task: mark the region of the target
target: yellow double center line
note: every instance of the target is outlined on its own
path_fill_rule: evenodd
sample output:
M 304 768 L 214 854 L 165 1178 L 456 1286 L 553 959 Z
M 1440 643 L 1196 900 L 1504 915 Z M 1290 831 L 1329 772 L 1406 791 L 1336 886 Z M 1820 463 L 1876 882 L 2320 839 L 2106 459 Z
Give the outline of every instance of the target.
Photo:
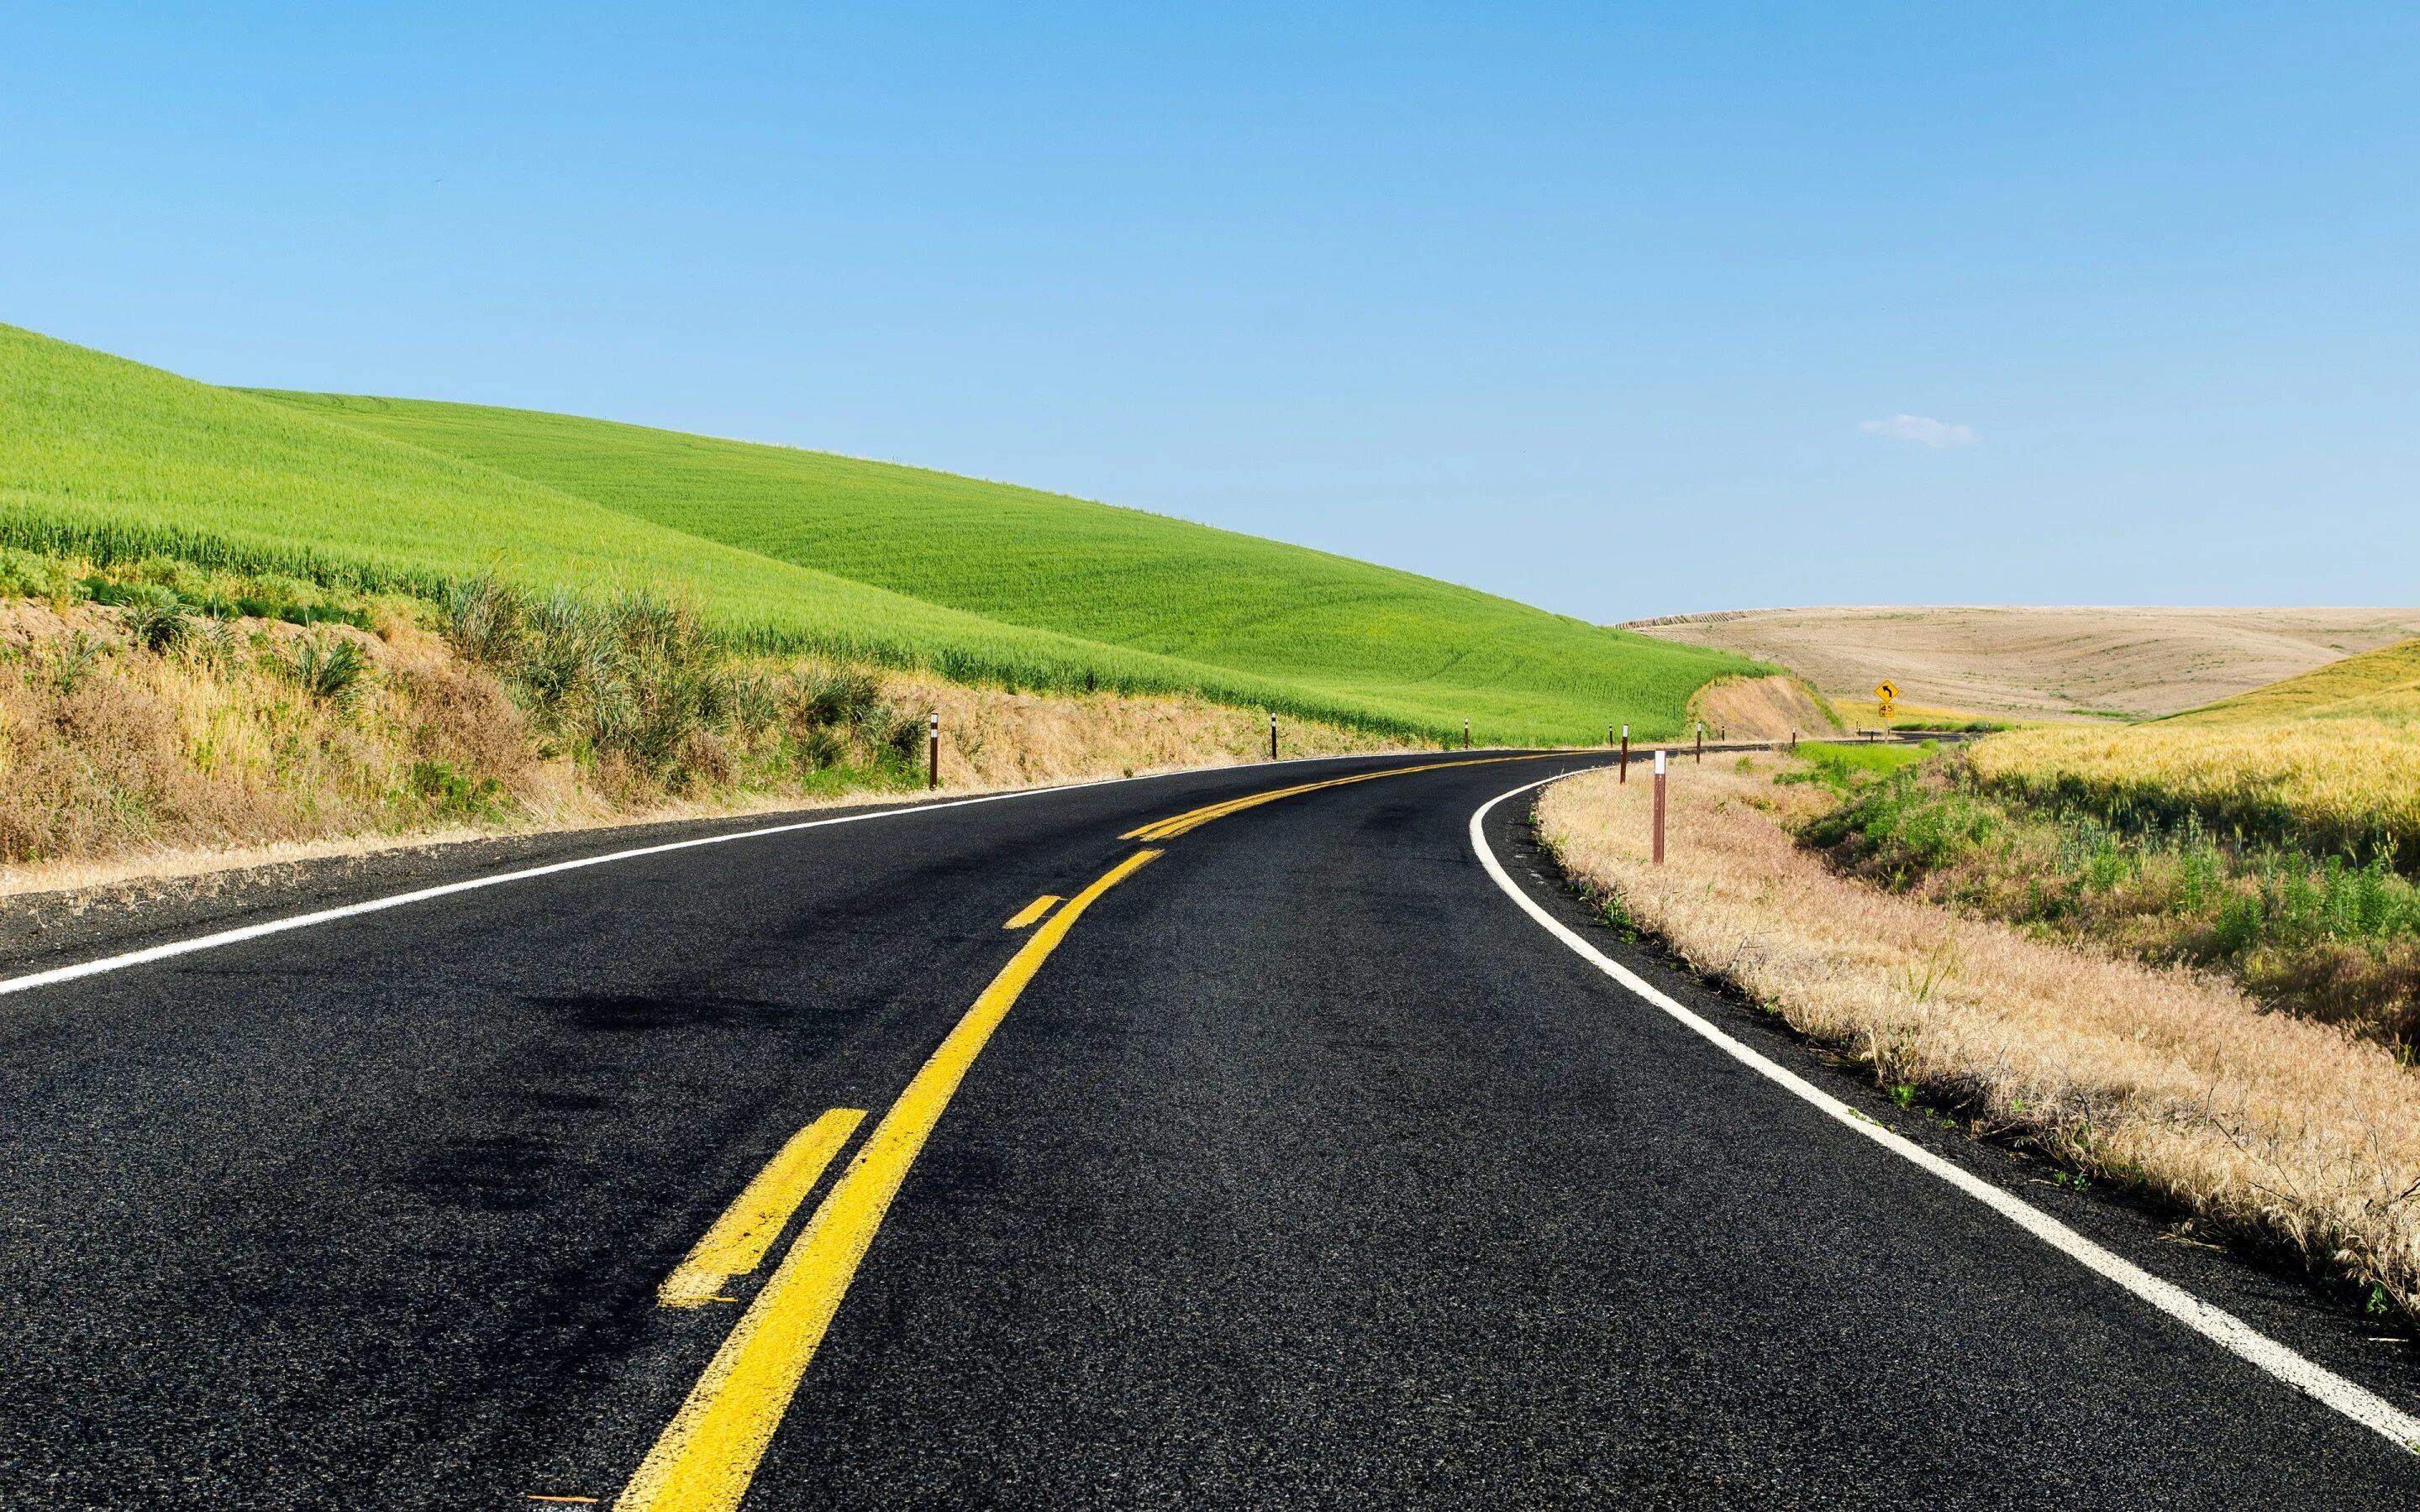
M 620 1512 L 698 1512 L 737 1507 L 904 1178 L 973 1061 L 1041 965 L 1092 903 L 1161 853 L 1144 849 L 1126 858 L 1074 897 L 1035 931 L 918 1072 L 861 1148 L 725 1341 L 615 1504 Z
M 1189 810 L 1125 832 L 1121 839 L 1155 841 L 1175 838 L 1229 814 L 1306 793 L 1388 778 L 1449 768 L 1542 759 L 1544 753 L 1531 755 L 1466 759 L 1393 768 L 1311 782 L 1251 795 Z
M 615 1503 L 616 1512 L 731 1512 L 742 1497 L 904 1179 L 979 1053 L 1047 959 L 1094 902 L 1163 852 L 1144 848 L 1109 870 L 1044 920 L 927 1059 L 874 1130 L 723 1343 Z M 682 1307 L 708 1301 L 723 1277 L 751 1271 L 795 1204 L 862 1115 L 838 1108 L 800 1134 L 748 1191 L 665 1285 L 666 1304 Z M 1438 769 L 1539 758 L 1531 756 L 1468 759 L 1389 769 L 1286 787 L 1201 808 L 1129 831 L 1124 839 L 1156 841 L 1181 835 L 1229 813 L 1320 789 Z M 1031 922 L 1040 900 L 1011 925 Z

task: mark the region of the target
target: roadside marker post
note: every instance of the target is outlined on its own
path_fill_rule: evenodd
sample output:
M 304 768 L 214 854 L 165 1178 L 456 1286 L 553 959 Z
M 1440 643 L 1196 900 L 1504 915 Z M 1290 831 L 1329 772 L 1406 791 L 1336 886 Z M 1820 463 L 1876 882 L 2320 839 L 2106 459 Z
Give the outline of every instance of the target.
M 928 746 L 928 791 L 938 790 L 939 740 L 939 718 L 937 711 L 930 716 Z
M 1470 720 L 1465 719 L 1465 749 L 1471 749 L 1472 742 Z
M 1666 851 L 1667 777 L 1665 750 L 1658 748 L 1654 755 L 1652 842 L 1652 862 L 1658 866 L 1665 863 Z
M 1696 726 L 1696 743 L 1695 759 L 1699 764 L 1702 764 L 1703 747 L 1705 728 L 1700 720 Z
M 1626 784 L 1627 768 L 1630 744 L 1630 727 L 1626 724 L 1622 724 L 1621 735 L 1621 752 L 1618 781 Z
M 1269 759 L 1273 762 L 1278 761 L 1279 739 L 1278 717 L 1273 711 L 1270 715 Z
M 1798 731 L 1793 727 L 1791 733 L 1789 750 L 1794 754 L 1798 741 Z

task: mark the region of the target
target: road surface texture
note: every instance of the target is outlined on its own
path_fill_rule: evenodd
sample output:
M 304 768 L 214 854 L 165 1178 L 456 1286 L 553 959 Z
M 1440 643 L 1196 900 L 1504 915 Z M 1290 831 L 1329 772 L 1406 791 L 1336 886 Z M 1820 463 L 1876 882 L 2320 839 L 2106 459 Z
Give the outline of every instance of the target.
M 1193 773 L 789 829 L 484 887 L 0 995 L 0 1506 L 332 1508 L 998 1506 L 2410 1507 L 2420 1458 L 2212 1344 L 1915 1165 L 1824 1116 L 1626 991 L 1522 912 L 1473 854 L 1471 814 L 1497 794 L 1594 759 L 1563 755 L 1463 764 L 1462 753 Z M 1751 1014 L 1590 924 L 1529 844 L 1520 798 L 1491 810 L 1486 841 L 1520 887 L 1726 1031 L 2409 1412 L 2420 1399 L 2409 1344 L 2380 1340 L 2290 1281 L 2163 1238 L 2157 1218 L 2048 1186 L 2039 1167 L 1905 1117 Z M 1162 827 L 1153 823 L 1279 787 L 1425 764 Z

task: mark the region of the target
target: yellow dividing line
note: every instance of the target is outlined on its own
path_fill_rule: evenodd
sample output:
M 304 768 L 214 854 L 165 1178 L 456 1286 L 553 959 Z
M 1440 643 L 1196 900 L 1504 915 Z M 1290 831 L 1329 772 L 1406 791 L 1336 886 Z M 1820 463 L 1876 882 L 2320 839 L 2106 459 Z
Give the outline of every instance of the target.
M 1506 757 L 1467 759 L 1426 764 L 1316 781 L 1247 795 L 1177 814 L 1125 833 L 1121 839 L 1156 841 L 1175 838 L 1219 818 L 1253 807 L 1310 792 L 1380 779 L 1442 769 L 1571 755 L 1569 751 Z
M 1059 895 L 1045 895 L 1038 898 L 1006 921 L 1002 927 L 1007 930 L 1021 930 L 1031 925 L 1047 914 L 1050 908 L 1062 901 Z
M 659 1306 L 692 1309 L 715 1301 L 729 1277 L 752 1273 L 809 1191 L 866 1116 L 864 1110 L 834 1108 L 799 1131 L 743 1190 L 659 1288 Z
M 899 1095 L 732 1331 L 614 1504 L 617 1512 L 727 1512 L 737 1507 L 907 1173 L 976 1057 L 1045 961 L 1092 903 L 1161 853 L 1143 849 L 1103 874 L 1042 924 L 992 981 Z

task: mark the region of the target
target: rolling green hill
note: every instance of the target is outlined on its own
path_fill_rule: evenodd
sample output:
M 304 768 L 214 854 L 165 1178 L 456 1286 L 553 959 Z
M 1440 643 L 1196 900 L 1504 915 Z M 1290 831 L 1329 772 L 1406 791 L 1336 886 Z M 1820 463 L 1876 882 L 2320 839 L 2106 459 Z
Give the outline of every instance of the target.
M 1714 672 L 1708 664 L 1665 664 L 1654 642 L 1416 575 L 1147 513 L 901 466 L 557 415 L 428 402 L 279 393 L 263 395 L 546 485 L 683 532 L 995 619 L 1295 683 L 1334 700 L 1378 699 L 1433 729 L 1470 717 L 1494 732 L 1511 727 L 1575 740 L 1603 730 L 1605 710 L 1683 697 Z
M 1687 694 L 1711 677 L 1746 666 L 1734 657 L 1610 631 L 1432 579 L 1129 510 L 906 468 L 564 417 L 428 403 L 252 393 L 214 387 L 0 325 L 0 540 L 112 552 L 160 550 L 419 585 L 492 569 L 534 586 L 649 584 L 688 594 L 723 630 L 770 647 L 820 650 L 1023 687 L 1178 691 L 1368 727 L 1444 734 L 1468 717 L 1490 740 L 1591 741 L 1617 718 L 1650 733 L 1677 731 Z

